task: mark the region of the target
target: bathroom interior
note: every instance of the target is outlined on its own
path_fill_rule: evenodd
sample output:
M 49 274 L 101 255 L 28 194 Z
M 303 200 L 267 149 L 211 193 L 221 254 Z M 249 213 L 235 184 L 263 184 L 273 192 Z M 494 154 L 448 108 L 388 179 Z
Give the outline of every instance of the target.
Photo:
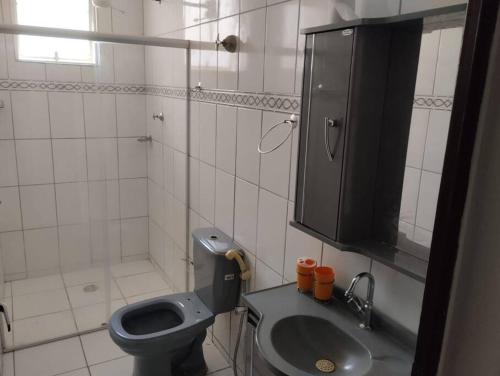
M 468 8 L 464 0 L 0 0 L 0 294 L 1 376 L 314 375 L 410 375 L 415 357 L 426 282 Z M 334 299 L 311 299 L 315 292 L 297 292 L 298 260 L 305 260 L 334 274 Z M 156 348 L 130 349 L 154 319 L 163 331 Z M 191 348 L 180 355 L 167 353 L 173 331 L 187 327 Z M 320 143 L 308 151 L 310 119 L 317 120 Z M 190 310 L 206 311 L 207 316 L 195 334 Z M 203 362 L 199 369 L 182 368 L 194 358 Z M 333 120 L 318 110 L 344 112 Z M 124 325 L 138 317 L 145 308 L 144 323 Z M 335 165 L 332 180 L 321 167 Z M 154 317 L 154 303 L 163 311 Z M 170 317 L 171 304 L 180 312 Z M 198 344 L 204 355 L 194 357 Z M 340 134 L 347 141 L 339 150 Z M 159 323 L 162 319 L 175 321 L 173 325 Z M 352 132 L 340 131 L 347 122 Z

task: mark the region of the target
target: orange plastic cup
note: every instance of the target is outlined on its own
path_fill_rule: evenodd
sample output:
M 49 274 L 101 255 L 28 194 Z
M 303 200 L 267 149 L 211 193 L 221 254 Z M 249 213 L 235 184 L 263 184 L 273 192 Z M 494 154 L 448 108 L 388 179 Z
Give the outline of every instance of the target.
M 297 287 L 299 291 L 303 292 L 307 292 L 313 290 L 314 280 L 314 271 L 317 266 L 317 262 L 313 259 L 305 257 L 301 257 L 297 259 L 296 267 L 297 277 Z
M 333 288 L 335 277 L 335 273 L 332 267 L 328 267 L 323 266 L 321 267 L 317 267 L 314 271 L 314 278 L 315 276 L 314 285 L 314 297 L 319 300 L 323 301 L 327 301 L 332 298 Z

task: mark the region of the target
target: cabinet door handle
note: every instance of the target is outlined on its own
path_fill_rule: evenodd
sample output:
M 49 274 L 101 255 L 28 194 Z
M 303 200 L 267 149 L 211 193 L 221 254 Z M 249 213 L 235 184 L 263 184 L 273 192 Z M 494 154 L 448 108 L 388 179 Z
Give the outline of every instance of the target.
M 335 119 L 331 119 L 325 116 L 324 121 L 324 129 L 325 147 L 327 155 L 328 158 L 331 163 L 334 159 L 336 151 L 336 146 L 333 151 L 333 153 L 330 146 L 330 141 L 329 134 L 330 128 L 333 128 L 338 126 L 337 122 Z

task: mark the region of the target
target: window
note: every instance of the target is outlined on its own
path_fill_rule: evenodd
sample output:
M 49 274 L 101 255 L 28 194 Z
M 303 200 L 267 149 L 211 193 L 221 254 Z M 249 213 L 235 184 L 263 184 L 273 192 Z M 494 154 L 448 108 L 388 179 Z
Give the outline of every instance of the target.
M 15 16 L 18 24 L 35 26 L 92 31 L 94 25 L 93 8 L 88 0 L 12 0 L 15 4 Z M 17 38 L 17 56 L 19 60 L 55 63 L 78 64 L 96 64 L 96 52 L 95 43 L 90 41 L 20 35 Z

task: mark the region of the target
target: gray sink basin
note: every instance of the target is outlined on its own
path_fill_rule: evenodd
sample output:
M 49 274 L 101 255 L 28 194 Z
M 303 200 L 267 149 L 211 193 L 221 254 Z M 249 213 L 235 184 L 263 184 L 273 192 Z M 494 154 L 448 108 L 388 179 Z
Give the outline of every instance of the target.
M 413 350 L 394 340 L 394 333 L 389 335 L 378 327 L 373 330 L 364 330 L 359 328 L 359 318 L 341 301 L 334 299 L 328 304 L 317 303 L 310 295 L 297 292 L 295 283 L 243 295 L 243 299 L 249 310 L 255 324 L 254 336 L 256 356 L 261 360 L 269 372 L 263 373 L 281 376 L 308 376 L 312 375 L 353 376 L 410 376 L 413 359 Z M 322 372 L 315 365 L 322 359 L 327 366 L 334 362 L 335 368 L 334 373 Z
M 271 341 L 278 354 L 295 367 L 312 375 L 325 375 L 325 372 L 320 371 L 315 364 L 319 361 L 326 360 L 328 366 L 331 361 L 335 366 L 335 375 L 339 376 L 348 375 L 364 375 L 369 368 L 371 361 L 371 355 L 367 348 L 335 325 L 325 319 L 313 316 L 297 315 L 287 317 L 277 321 L 271 330 Z

